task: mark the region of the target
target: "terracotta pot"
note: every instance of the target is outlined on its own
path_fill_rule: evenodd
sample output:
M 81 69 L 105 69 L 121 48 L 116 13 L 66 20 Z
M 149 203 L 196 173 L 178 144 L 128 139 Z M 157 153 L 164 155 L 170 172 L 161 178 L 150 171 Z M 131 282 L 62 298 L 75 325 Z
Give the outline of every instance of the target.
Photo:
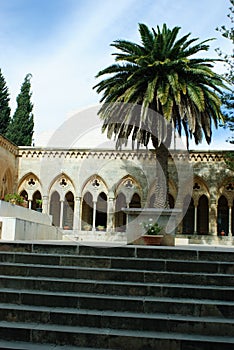
M 148 245 L 160 245 L 163 238 L 163 235 L 143 235 L 142 237 L 145 244 Z

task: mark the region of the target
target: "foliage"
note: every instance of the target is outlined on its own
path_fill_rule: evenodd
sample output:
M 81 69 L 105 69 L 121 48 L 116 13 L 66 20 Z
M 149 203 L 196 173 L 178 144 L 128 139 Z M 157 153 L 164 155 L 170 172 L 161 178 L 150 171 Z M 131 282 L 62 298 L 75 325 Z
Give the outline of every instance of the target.
M 105 226 L 101 225 L 98 225 L 97 227 L 98 231 L 104 231 L 105 230 Z
M 24 202 L 24 198 L 18 194 L 16 193 L 10 194 L 12 193 L 9 193 L 5 195 L 4 200 L 13 204 L 20 204 Z
M 156 235 L 161 233 L 162 229 L 162 228 L 157 222 L 153 223 L 153 219 L 151 217 L 146 224 L 144 221 L 143 226 L 146 231 L 145 234 L 148 235 Z
M 10 100 L 8 90 L 4 77 L 3 77 L 1 69 L 0 70 L 0 134 L 5 135 L 9 124 L 10 122 L 10 111 L 9 102 Z
M 224 123 L 220 126 L 227 127 L 232 131 L 234 131 L 234 91 L 230 92 L 223 92 L 222 97 L 224 118 L 225 116 Z M 222 57 L 225 62 L 225 67 L 226 65 L 227 70 L 224 76 L 229 82 L 232 87 L 234 82 L 234 49 L 232 49 L 232 53 L 228 55 L 228 54 L 224 53 L 219 49 L 217 49 L 219 56 Z M 230 29 L 223 25 L 219 28 L 215 28 L 221 32 L 222 36 L 226 38 L 231 41 L 232 45 L 234 44 L 234 30 L 233 25 Z M 230 13 L 226 16 L 230 19 L 232 26 L 234 22 L 233 14 L 234 16 L 234 0 L 230 0 L 231 5 L 229 8 Z M 234 143 L 234 137 L 228 139 L 229 143 Z
M 226 152 L 224 155 L 224 159 L 226 164 L 228 168 L 234 171 L 234 152 Z
M 31 99 L 32 93 L 30 92 L 31 84 L 30 80 L 31 78 L 31 74 L 27 74 L 23 83 L 21 87 L 21 91 L 17 97 L 17 107 L 13 117 L 8 128 L 6 135 L 8 139 L 14 143 L 19 146 L 30 146 L 32 142 L 33 131 L 34 125 L 32 110 L 33 110 L 33 105 Z
M 194 44 L 198 39 L 190 39 L 190 33 L 177 39 L 180 27 L 169 29 L 165 23 L 162 28 L 150 29 L 144 24 L 139 24 L 139 31 L 141 39 L 141 44 L 134 43 L 126 40 L 116 40 L 111 45 L 119 51 L 114 54 L 116 63 L 100 71 L 95 77 L 109 76 L 94 86 L 98 93 L 103 93 L 101 100 L 102 105 L 98 113 L 103 122 L 102 131 L 106 131 L 109 138 L 114 136 L 116 140 L 116 147 L 120 148 L 131 138 L 134 144 L 147 146 L 151 139 L 154 148 L 166 182 L 166 186 L 160 186 L 161 193 L 156 197 L 154 207 L 168 207 L 168 200 L 164 200 L 168 195 L 168 149 L 171 143 L 172 129 L 173 124 L 181 136 L 184 129 L 187 140 L 193 136 L 196 144 L 200 143 L 204 133 L 207 143 L 211 143 L 211 132 L 212 122 L 217 127 L 219 122 L 222 118 L 220 94 L 225 86 L 223 82 L 223 77 L 217 74 L 212 70 L 215 59 L 190 57 L 202 51 L 208 51 L 209 47 L 207 43 L 210 39 Z M 162 184 L 162 177 L 156 167 L 157 183 Z
M 109 138 L 114 134 L 119 144 L 131 136 L 133 141 L 146 146 L 151 138 L 155 147 L 165 141 L 166 133 L 158 131 L 156 141 L 154 131 L 158 128 L 157 121 L 157 116 L 152 119 L 152 115 L 148 112 L 148 107 L 159 113 L 169 122 L 173 122 L 180 135 L 183 128 L 187 138 L 194 136 L 196 144 L 201 143 L 203 132 L 208 143 L 211 141 L 211 124 L 218 125 L 218 121 L 222 119 L 222 114 L 220 110 L 221 102 L 218 96 L 224 87 L 223 78 L 212 70 L 215 59 L 189 58 L 201 51 L 207 51 L 210 46 L 206 43 L 211 39 L 192 45 L 197 39 L 189 39 L 190 33 L 177 40 L 180 27 L 175 27 L 171 30 L 164 24 L 161 31 L 160 27 L 150 30 L 145 24 L 139 24 L 139 29 L 142 45 L 124 40 L 116 40 L 110 45 L 121 51 L 114 54 L 116 63 L 100 71 L 96 76 L 111 75 L 94 86 L 98 93 L 104 93 L 100 101 L 104 103 L 98 113 L 103 120 L 103 131 L 107 131 Z M 132 104 L 124 109 L 115 107 L 119 102 Z M 137 104 L 141 106 L 140 113 L 135 113 Z
M 42 199 L 36 199 L 36 203 L 41 209 L 42 203 Z

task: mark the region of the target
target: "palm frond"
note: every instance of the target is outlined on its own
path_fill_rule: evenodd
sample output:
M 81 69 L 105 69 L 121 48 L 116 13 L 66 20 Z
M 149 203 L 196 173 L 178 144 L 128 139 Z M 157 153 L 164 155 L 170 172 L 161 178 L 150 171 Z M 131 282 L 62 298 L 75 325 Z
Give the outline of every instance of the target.
M 150 29 L 145 24 L 139 23 L 140 44 L 125 40 L 116 40 L 110 45 L 119 51 L 114 54 L 116 63 L 104 69 L 97 73 L 96 78 L 108 76 L 93 87 L 97 92 L 102 94 L 101 102 L 111 106 L 102 106 L 98 114 L 103 121 L 103 131 L 107 132 L 108 137 L 115 137 L 118 146 L 125 144 L 127 139 L 131 138 L 133 143 L 148 145 L 150 137 L 157 146 L 167 138 L 171 131 L 164 126 L 165 121 L 172 121 L 181 136 L 183 128 L 187 139 L 192 135 L 197 143 L 201 142 L 203 134 L 209 144 L 211 137 L 211 131 L 212 125 L 217 126 L 220 119 L 222 119 L 220 95 L 226 87 L 223 78 L 212 70 L 217 59 L 193 57 L 193 55 L 209 49 L 210 39 L 198 42 L 198 38 L 191 38 L 191 33 L 178 38 L 180 27 L 168 28 L 166 24 Z M 151 115 L 151 108 L 159 114 Z M 164 122 L 159 118 L 160 114 L 164 118 Z

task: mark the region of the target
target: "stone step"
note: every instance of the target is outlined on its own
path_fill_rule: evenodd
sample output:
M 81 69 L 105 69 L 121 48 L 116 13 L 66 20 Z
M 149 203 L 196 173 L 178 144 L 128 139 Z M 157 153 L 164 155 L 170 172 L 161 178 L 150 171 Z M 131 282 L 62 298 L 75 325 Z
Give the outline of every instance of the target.
M 198 246 L 174 247 L 153 247 L 133 246 L 120 246 L 118 247 L 109 245 L 104 247 L 100 246 L 92 246 L 91 243 L 87 246 L 74 242 L 65 242 L 67 241 L 53 243 L 51 242 L 41 242 L 5 241 L 0 241 L 0 251 L 37 253 L 48 254 L 67 254 L 89 256 L 117 257 L 162 259 L 166 260 L 171 258 L 175 260 L 189 260 L 195 261 L 199 260 L 206 261 L 213 261 L 234 262 L 234 250 L 227 247 L 214 247 Z
M 101 310 L 90 310 L 70 308 L 35 307 L 26 305 L 1 304 L 2 321 L 26 323 L 49 324 L 57 324 L 66 326 L 70 326 L 105 328 L 129 330 L 167 332 L 182 333 L 206 335 L 216 335 L 217 333 L 221 336 L 234 336 L 234 320 L 221 317 L 182 315 L 151 313 L 144 313 Z
M 76 346 L 74 347 L 70 345 L 68 346 L 63 345 L 63 346 L 52 344 L 46 343 L 48 344 L 39 344 L 27 342 L 17 341 L 8 341 L 0 340 L 0 350 L 93 350 L 97 348 L 83 347 L 78 347 Z M 99 350 L 109 350 L 105 348 L 103 348 L 99 348 Z
M 114 282 L 112 283 L 96 281 L 88 281 L 75 282 L 71 280 L 64 282 L 52 279 L 42 279 L 34 280 L 30 277 L 13 279 L 14 282 L 17 281 L 17 286 L 10 283 L 4 289 L 0 289 L 0 297 L 6 302 L 12 300 L 12 302 L 23 303 L 23 294 L 34 293 L 39 295 L 42 290 L 41 297 L 44 300 L 45 293 L 48 291 L 51 298 L 56 298 L 56 294 L 60 298 L 61 306 L 65 306 L 61 297 L 65 292 L 68 298 L 76 297 L 79 292 L 80 301 L 79 308 L 82 305 L 87 308 L 106 308 L 110 307 L 114 310 L 118 311 L 119 309 L 129 311 L 128 306 L 129 297 L 135 302 L 136 311 L 143 312 L 168 313 L 184 315 L 188 314 L 196 316 L 222 316 L 228 318 L 232 318 L 234 314 L 234 300 L 230 301 L 224 301 L 221 297 L 223 297 L 223 289 L 202 289 L 203 293 L 203 299 L 196 299 L 195 291 L 190 289 L 191 293 L 191 300 L 187 290 L 186 298 L 182 298 L 182 291 L 187 288 L 182 289 L 178 286 L 174 286 L 175 290 L 179 289 L 177 295 L 173 297 L 163 296 L 169 294 L 166 286 L 158 286 L 158 293 L 154 293 L 156 286 L 148 284 L 135 284 L 127 283 L 123 291 L 123 285 Z M 38 283 L 44 288 L 38 289 L 34 282 Z M 26 282 L 33 282 L 32 286 L 30 284 L 26 290 Z M 211 295 L 213 299 L 207 299 L 207 294 Z M 56 307 L 59 307 L 59 300 L 57 304 L 53 301 Z M 124 305 L 120 308 L 121 300 L 123 301 Z M 11 277 L 7 277 L 7 280 L 12 282 Z M 220 300 L 216 300 L 220 293 L 221 295 Z M 167 293 L 163 293 L 165 287 Z M 233 290 L 230 290 L 230 294 L 233 294 Z M 94 304 L 98 299 L 99 303 Z M 110 301 L 112 298 L 112 306 Z
M 5 262 L 0 265 L 0 275 L 23 276 L 52 277 L 63 278 L 86 279 L 90 279 L 114 281 L 124 281 L 154 283 L 173 283 L 190 284 L 205 285 L 234 286 L 234 279 L 232 274 L 212 273 L 214 274 L 202 273 L 176 272 L 164 271 L 136 270 L 111 268 L 113 269 L 103 268 L 94 268 L 70 266 L 54 266 L 27 264 L 9 263 Z
M 47 291 L 53 293 L 77 293 L 89 294 L 114 296 L 145 297 L 152 297 L 187 298 L 192 298 L 194 303 L 194 299 L 207 299 L 208 296 L 212 300 L 225 300 L 234 301 L 234 287 L 212 286 L 203 286 L 179 284 L 146 283 L 126 282 L 91 280 L 86 279 L 82 280 L 63 278 L 64 279 L 45 277 L 11 276 L 0 275 L 0 293 L 4 293 L 5 288 L 6 290 L 20 294 L 22 292 L 29 292 L 33 290 L 37 293 L 41 292 L 44 293 Z
M 217 347 L 226 350 L 233 350 L 234 337 L 228 336 L 216 336 L 206 335 L 188 334 L 169 332 L 145 331 L 141 331 L 104 328 L 88 327 L 76 327 L 60 325 L 29 323 L 12 322 L 0 321 L 0 338 L 3 340 L 11 340 L 46 344 L 51 342 L 57 345 L 86 346 L 88 343 L 90 347 L 127 350 L 134 347 L 134 350 L 150 349 L 165 350 L 179 350 L 183 349 L 190 350 L 217 350 Z
M 222 315 L 225 317 L 230 318 L 234 317 L 232 312 L 234 300 L 225 301 L 213 298 L 213 300 L 207 297 L 210 290 L 206 290 L 206 298 L 198 298 L 200 299 L 184 297 L 178 293 L 178 297 L 169 297 L 168 295 L 152 296 L 123 296 L 102 294 L 86 293 L 70 293 L 60 292 L 38 291 L 6 289 L 0 289 L 0 299 L 2 303 L 6 303 L 22 305 L 57 307 L 68 307 L 82 309 L 107 310 L 118 311 L 150 313 L 151 312 L 165 312 L 182 314 L 186 312 L 194 312 L 196 317 L 201 315 L 206 316 L 213 315 L 218 316 Z M 232 299 L 234 299 L 233 294 L 233 289 L 232 292 Z M 174 304 L 172 307 L 173 301 L 174 299 Z
M 174 260 L 171 258 L 167 260 L 163 259 L 130 258 L 122 257 L 123 258 L 97 256 L 93 257 L 88 256 L 66 255 L 48 254 L 13 252 L 0 252 L 0 262 L 11 263 L 42 265 L 67 266 L 106 268 L 130 269 L 139 270 L 149 270 L 183 272 L 192 272 L 221 273 L 234 273 L 234 262 L 210 261 L 202 261 Z
M 234 251 L 228 248 L 222 249 L 168 247 L 142 247 L 138 246 L 110 247 L 84 246 L 73 243 L 26 242 L 0 243 L 0 350 L 2 342 L 18 344 L 16 349 L 34 349 L 34 345 L 61 347 L 78 349 L 87 348 L 121 350 L 137 349 L 142 350 L 192 350 L 233 349 L 234 337 Z

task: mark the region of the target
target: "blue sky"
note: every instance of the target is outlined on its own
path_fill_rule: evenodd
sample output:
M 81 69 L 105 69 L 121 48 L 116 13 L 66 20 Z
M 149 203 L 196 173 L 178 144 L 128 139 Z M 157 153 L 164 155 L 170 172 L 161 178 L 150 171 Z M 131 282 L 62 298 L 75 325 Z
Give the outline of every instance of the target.
M 145 23 L 151 27 L 165 23 L 170 27 L 181 26 L 180 36 L 191 31 L 191 37 L 197 37 L 201 40 L 214 37 L 218 38 L 211 45 L 208 55 L 216 58 L 215 48 L 220 46 L 226 53 L 231 51 L 230 42 L 222 37 L 214 28 L 225 24 L 230 25 L 227 15 L 230 4 L 229 0 L 120 0 L 116 1 L 112 0 L 0 0 L 0 36 L 1 68 L 11 95 L 11 106 L 13 112 L 16 105 L 15 100 L 20 90 L 21 85 L 27 73 L 32 73 L 32 87 L 34 108 L 35 130 L 35 145 L 44 145 L 49 135 L 55 130 L 70 116 L 74 114 L 77 110 L 87 108 L 98 103 L 100 98 L 92 88 L 96 84 L 95 76 L 98 71 L 113 62 L 112 49 L 109 44 L 117 39 L 125 39 L 139 42 L 138 29 L 138 23 Z M 209 147 L 205 144 L 198 148 L 208 149 L 229 148 L 229 144 L 224 142 L 229 133 L 222 130 L 215 134 L 214 140 Z M 222 65 L 217 65 L 216 70 L 223 72 Z

